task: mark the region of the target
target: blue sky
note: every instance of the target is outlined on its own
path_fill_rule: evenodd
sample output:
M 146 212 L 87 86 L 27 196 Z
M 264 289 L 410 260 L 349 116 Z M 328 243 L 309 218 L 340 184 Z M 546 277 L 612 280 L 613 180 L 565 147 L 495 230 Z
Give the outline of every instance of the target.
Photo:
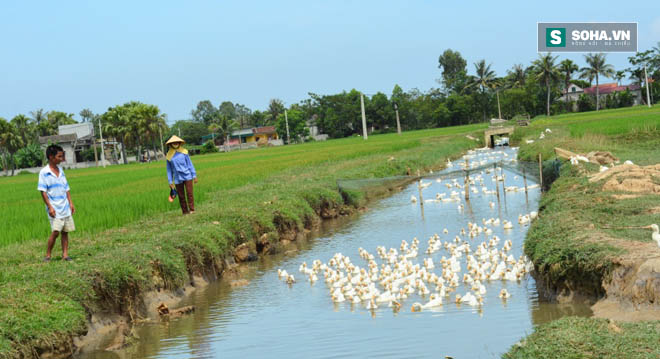
M 217 105 L 226 100 L 247 105 L 254 110 L 264 110 L 271 98 L 279 98 L 288 105 L 307 98 L 307 93 L 331 94 L 355 88 L 371 95 L 379 91 L 389 94 L 396 83 L 406 90 L 417 88 L 423 91 L 436 86 L 441 73 L 437 66 L 438 56 L 447 48 L 460 51 L 468 62 L 468 71 L 473 72 L 473 63 L 483 58 L 502 76 L 515 63 L 527 64 L 536 57 L 536 22 L 639 21 L 639 51 L 648 49 L 660 42 L 660 4 L 656 1 L 599 2 L 559 1 L 539 3 L 528 1 L 491 2 L 391 1 L 94 1 L 23 1 L 5 0 L 0 6 L 0 117 L 9 118 L 41 108 L 78 114 L 84 107 L 101 114 L 111 106 L 134 100 L 158 105 L 171 122 L 187 118 L 198 101 L 208 99 Z M 618 69 L 628 67 L 627 54 L 608 54 L 608 61 Z M 584 66 L 583 54 L 569 54 L 559 58 L 570 58 Z

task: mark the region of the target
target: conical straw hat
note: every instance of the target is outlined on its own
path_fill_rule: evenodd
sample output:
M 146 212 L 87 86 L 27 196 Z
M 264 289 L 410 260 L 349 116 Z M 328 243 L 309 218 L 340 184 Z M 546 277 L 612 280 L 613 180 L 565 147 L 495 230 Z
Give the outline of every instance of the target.
M 171 143 L 175 143 L 180 142 L 184 144 L 185 144 L 185 141 L 177 136 L 175 135 L 173 135 L 166 143 L 166 145 L 169 145 Z

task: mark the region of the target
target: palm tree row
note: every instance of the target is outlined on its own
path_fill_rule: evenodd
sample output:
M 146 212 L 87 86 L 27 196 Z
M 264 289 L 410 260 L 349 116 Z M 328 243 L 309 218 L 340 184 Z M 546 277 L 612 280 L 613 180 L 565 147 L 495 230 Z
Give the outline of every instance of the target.
M 167 132 L 166 115 L 161 113 L 157 106 L 145 104 L 133 101 L 125 104 L 109 108 L 107 112 L 100 116 L 104 134 L 115 138 L 121 145 L 123 162 L 127 164 L 126 149 L 127 146 L 136 148 L 138 159 L 142 152 L 142 146 L 148 148 L 150 145 L 155 154 L 157 152 L 162 134 Z M 148 160 L 151 161 L 151 153 L 147 151 Z
M 600 106 L 599 85 L 599 76 L 601 75 L 610 78 L 614 77 L 615 73 L 614 69 L 612 65 L 606 63 L 606 56 L 602 53 L 597 54 L 589 54 L 585 55 L 585 59 L 588 65 L 589 66 L 581 68 L 581 77 L 586 78 L 595 78 L 596 82 L 596 111 L 598 111 Z
M 625 71 L 615 72 L 613 66 L 606 63 L 606 55 L 601 53 L 584 55 L 587 66 L 580 68 L 570 59 L 566 59 L 557 64 L 558 56 L 554 56 L 550 53 L 545 54 L 539 54 L 539 58 L 532 62 L 532 66 L 527 69 L 522 65 L 518 64 L 514 65 L 505 78 L 497 78 L 490 64 L 486 64 L 484 59 L 474 64 L 476 75 L 469 78 L 465 89 L 475 88 L 479 90 L 482 100 L 482 112 L 485 120 L 487 105 L 484 100 L 487 91 L 493 90 L 497 96 L 498 108 L 501 118 L 501 112 L 499 108 L 499 91 L 504 89 L 517 88 L 524 88 L 529 75 L 541 85 L 545 87 L 546 113 L 549 117 L 553 88 L 557 83 L 561 83 L 566 91 L 577 72 L 580 78 L 586 80 L 591 84 L 595 78 L 596 84 L 596 110 L 601 109 L 599 85 L 601 76 L 616 79 L 618 83 L 624 76 Z M 566 105 L 568 108 L 568 97 L 566 97 Z

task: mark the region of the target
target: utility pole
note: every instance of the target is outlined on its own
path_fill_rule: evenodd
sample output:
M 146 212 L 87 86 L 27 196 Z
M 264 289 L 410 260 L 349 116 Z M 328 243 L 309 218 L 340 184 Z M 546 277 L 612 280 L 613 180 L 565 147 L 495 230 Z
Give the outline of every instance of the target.
M 105 162 L 104 144 L 103 140 L 102 131 L 101 120 L 99 120 L 99 127 L 101 146 L 101 161 L 104 168 L 106 167 Z
M 177 137 L 181 137 L 181 132 L 180 125 L 178 129 L 178 134 L 179 136 Z
M 93 143 L 94 155 L 96 167 L 100 166 L 99 165 L 98 160 L 97 148 L 96 137 L 95 138 L 93 123 L 92 124 L 92 135 Z
M 394 107 L 396 115 L 397 132 L 400 136 L 401 132 L 401 129 L 399 115 L 398 109 L 398 105 L 395 101 L 394 106 Z
M 289 131 L 288 118 L 287 111 L 285 108 L 285 120 L 287 136 L 287 144 L 290 144 L 290 136 Z
M 362 118 L 363 136 L 364 140 L 367 140 L 368 138 L 366 123 L 365 109 L 364 106 L 364 97 L 362 93 L 361 94 L 361 114 Z
M 499 96 L 499 91 L 500 90 L 496 91 L 498 107 L 498 119 L 502 119 L 501 112 Z
M 649 89 L 649 81 L 647 73 L 647 67 L 645 64 L 644 68 L 645 78 L 646 88 L 647 98 L 647 102 L 649 109 L 651 106 Z
M 160 124 L 158 127 L 159 131 L 160 142 L 161 146 L 161 152 L 162 152 L 164 156 L 165 154 L 164 152 L 163 141 L 161 128 Z

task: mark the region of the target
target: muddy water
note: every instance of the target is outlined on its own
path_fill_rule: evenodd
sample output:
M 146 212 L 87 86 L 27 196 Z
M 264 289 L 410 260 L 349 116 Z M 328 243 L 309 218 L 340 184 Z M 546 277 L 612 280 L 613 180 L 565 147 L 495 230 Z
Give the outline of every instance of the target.
M 371 204 L 370 210 L 346 223 L 332 223 L 312 240 L 297 244 L 295 252 L 268 257 L 244 267 L 243 277 L 251 282 L 247 286 L 232 288 L 227 281 L 217 282 L 191 296 L 183 305 L 195 305 L 197 310 L 193 315 L 168 323 L 145 325 L 138 329 L 139 343 L 124 353 L 95 353 L 91 357 L 175 358 L 255 357 L 318 358 L 371 357 L 411 358 L 451 356 L 457 358 L 497 358 L 523 337 L 532 332 L 534 326 L 567 315 L 591 316 L 590 308 L 584 306 L 551 304 L 539 302 L 534 280 L 529 276 L 518 282 L 504 281 L 485 282 L 487 290 L 482 308 L 450 302 L 455 293 L 464 294 L 468 289 L 462 284 L 442 306 L 431 311 L 411 312 L 411 303 L 428 301 L 415 293 L 403 302 L 402 309 L 396 313 L 383 302 L 375 311 L 367 310 L 365 304 L 333 303 L 322 277 L 312 286 L 297 269 L 304 260 L 309 264 L 316 259 L 326 262 L 337 252 L 351 257 L 352 262 L 361 266 L 366 264 L 358 255 L 358 248 L 362 247 L 375 255 L 377 246 L 399 248 L 402 240 L 411 241 L 414 236 L 420 239 L 420 255 L 412 260 L 422 263 L 429 236 L 439 233 L 443 241 L 451 240 L 470 221 L 482 224 L 482 218 L 502 218 L 514 222 L 513 230 L 504 230 L 501 225 L 493 227 L 494 234 L 505 240 L 510 239 L 513 243 L 512 253 L 517 259 L 522 253 L 522 243 L 529 226 L 518 225 L 518 215 L 537 210 L 540 190 L 502 194 L 499 206 L 496 195 L 470 194 L 470 205 L 459 211 L 457 203 L 427 203 L 423 206 L 411 203 L 411 195 L 418 196 L 418 186 L 412 185 L 395 195 Z M 440 183 L 435 182 L 422 193 L 430 199 L 437 194 L 461 189 L 446 189 L 444 180 Z M 277 268 L 285 269 L 296 276 L 298 282 L 290 286 L 278 279 Z M 514 173 L 507 173 L 506 186 L 523 186 L 522 178 L 514 179 Z M 497 297 L 503 287 L 512 294 L 505 302 Z M 440 258 L 449 254 L 442 250 L 431 255 L 438 267 Z M 485 174 L 485 186 L 494 190 L 491 174 Z M 469 240 L 474 248 L 484 237 Z M 510 158 L 515 156 L 515 150 L 505 149 Z M 495 202 L 494 209 L 489 206 L 490 201 Z M 446 227 L 450 234 L 441 234 Z

